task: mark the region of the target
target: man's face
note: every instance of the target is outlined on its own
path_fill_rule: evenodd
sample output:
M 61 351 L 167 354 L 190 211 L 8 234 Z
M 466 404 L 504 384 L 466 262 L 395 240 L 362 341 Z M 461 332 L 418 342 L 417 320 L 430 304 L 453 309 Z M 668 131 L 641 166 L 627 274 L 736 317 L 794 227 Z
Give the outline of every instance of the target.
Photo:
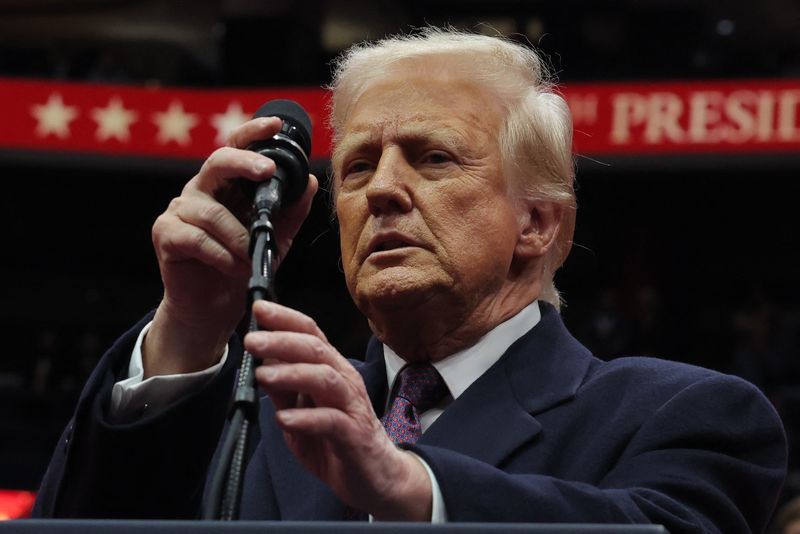
M 374 312 L 424 310 L 420 306 L 440 306 L 440 313 L 464 314 L 480 304 L 487 304 L 507 280 L 518 234 L 520 206 L 509 193 L 503 174 L 498 138 L 502 115 L 498 106 L 474 85 L 464 81 L 410 74 L 374 84 L 358 99 L 343 126 L 343 134 L 334 154 L 336 212 L 340 223 L 342 257 L 348 288 L 362 312 L 371 317 Z

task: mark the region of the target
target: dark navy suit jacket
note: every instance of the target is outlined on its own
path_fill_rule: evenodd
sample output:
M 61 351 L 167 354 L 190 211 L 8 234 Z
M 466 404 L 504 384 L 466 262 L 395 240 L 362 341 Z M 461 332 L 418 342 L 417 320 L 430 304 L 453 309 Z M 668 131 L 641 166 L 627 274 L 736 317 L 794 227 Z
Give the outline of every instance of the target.
M 541 322 L 509 348 L 500 360 L 454 401 L 411 449 L 426 460 L 437 477 L 450 521 L 494 521 L 663 523 L 672 534 L 704 532 L 731 534 L 763 531 L 785 477 L 786 445 L 781 423 L 770 404 L 755 387 L 739 379 L 700 368 L 649 358 L 626 358 L 605 362 L 595 358 L 566 331 L 556 310 L 543 303 Z M 208 468 L 224 421 L 234 370 L 234 356 L 213 383 L 157 413 L 145 413 L 133 423 L 114 422 L 108 413 L 111 386 L 124 372 L 140 323 L 114 345 L 91 377 L 44 478 L 35 511 L 38 516 L 196 518 Z M 345 518 L 345 507 L 325 485 L 308 473 L 290 454 L 274 421 L 274 409 L 266 397 L 261 402 L 259 437 L 245 475 L 242 508 L 243 519 L 328 520 Z M 365 363 L 353 362 L 362 374 L 377 414 L 383 411 L 388 390 L 381 344 L 372 340 Z M 230 354 L 242 353 L 234 339 Z

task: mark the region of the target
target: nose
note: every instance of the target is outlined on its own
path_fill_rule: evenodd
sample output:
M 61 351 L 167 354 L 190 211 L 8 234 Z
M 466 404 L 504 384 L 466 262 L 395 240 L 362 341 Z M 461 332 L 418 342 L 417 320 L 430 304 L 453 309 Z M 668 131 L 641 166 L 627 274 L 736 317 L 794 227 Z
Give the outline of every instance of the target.
M 401 150 L 397 147 L 390 147 L 383 152 L 374 173 L 369 182 L 366 191 L 366 195 L 370 213 L 375 216 L 409 212 L 413 207 L 411 186 L 413 177 L 413 168 L 406 160 Z

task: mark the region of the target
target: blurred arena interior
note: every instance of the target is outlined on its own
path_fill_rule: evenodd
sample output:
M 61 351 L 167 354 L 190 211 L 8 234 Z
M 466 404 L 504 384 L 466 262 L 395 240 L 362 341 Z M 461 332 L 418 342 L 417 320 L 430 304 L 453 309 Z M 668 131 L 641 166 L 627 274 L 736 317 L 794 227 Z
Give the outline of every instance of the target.
M 329 61 L 351 43 L 429 24 L 446 25 L 528 41 L 545 53 L 564 88 L 585 83 L 679 84 L 692 82 L 793 82 L 800 91 L 800 4 L 795 0 L 643 0 L 547 2 L 543 0 L 418 0 L 399 2 L 380 0 L 0 0 L 0 79 L 183 88 L 223 89 L 320 87 L 329 81 Z M 800 245 L 797 200 L 800 154 L 796 151 L 707 151 L 577 156 L 578 220 L 573 252 L 556 280 L 567 304 L 563 313 L 570 329 L 602 358 L 642 353 L 697 364 L 746 377 L 764 390 L 783 416 L 792 449 L 784 501 L 800 494 L 800 288 L 798 281 Z M 0 147 L 0 171 L 4 179 L 2 220 L 5 231 L 1 319 L 6 347 L 0 360 L 0 488 L 34 490 L 88 372 L 113 339 L 159 302 L 160 280 L 150 240 L 150 225 L 201 163 L 199 158 L 142 157 Z M 312 315 L 343 354 L 358 358 L 370 332 L 350 301 L 338 265 L 338 240 L 325 195 L 319 195 L 310 217 L 278 276 L 280 301 Z M 327 160 L 313 162 L 318 177 L 327 175 Z M 0 117 L 0 129 L 13 132 L 20 126 Z

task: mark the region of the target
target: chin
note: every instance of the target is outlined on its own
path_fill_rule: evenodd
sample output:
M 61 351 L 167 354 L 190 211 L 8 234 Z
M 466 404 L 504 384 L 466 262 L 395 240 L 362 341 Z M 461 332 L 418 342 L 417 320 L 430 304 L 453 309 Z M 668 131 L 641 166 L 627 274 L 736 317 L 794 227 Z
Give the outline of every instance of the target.
M 442 284 L 441 277 L 432 276 L 428 273 L 422 277 L 416 269 L 400 268 L 392 268 L 382 270 L 369 276 L 362 277 L 358 280 L 355 289 L 354 296 L 359 309 L 369 317 L 369 311 L 379 311 L 406 310 L 420 305 L 442 291 L 444 285 L 451 287 L 452 283 Z

